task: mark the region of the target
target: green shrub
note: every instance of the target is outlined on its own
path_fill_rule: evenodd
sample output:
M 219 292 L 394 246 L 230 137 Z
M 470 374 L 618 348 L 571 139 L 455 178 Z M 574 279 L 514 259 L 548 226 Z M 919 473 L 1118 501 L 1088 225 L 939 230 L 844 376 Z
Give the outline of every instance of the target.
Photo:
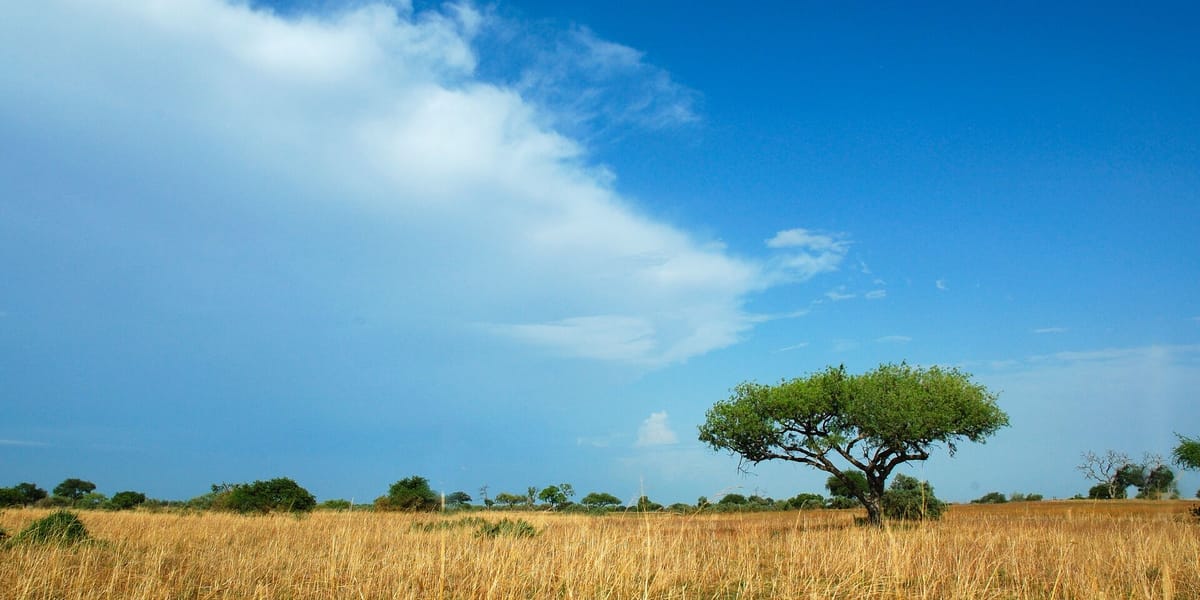
M 465 517 L 457 520 L 445 520 L 422 523 L 415 523 L 410 527 L 415 531 L 427 532 L 472 527 L 480 527 L 488 525 L 488 521 L 480 517 Z
M 476 537 L 485 537 L 492 538 L 503 536 L 521 538 L 530 538 L 535 537 L 540 533 L 533 525 L 522 519 L 514 521 L 505 518 L 498 522 L 494 523 L 485 523 L 480 526 L 476 533 Z
M 375 504 L 376 510 L 391 511 L 433 511 L 439 509 L 439 504 L 436 493 L 431 489 L 426 478 L 414 475 L 396 482 L 389 487 L 388 495 L 376 499 Z
M 971 501 L 971 503 L 986 504 L 995 504 L 1006 503 L 1008 501 L 1004 494 L 999 492 L 989 492 L 981 497 Z M 1013 501 L 1020 501 L 1024 500 L 1024 496 L 1017 494 L 1013 494 Z
M 54 543 L 65 545 L 77 543 L 88 539 L 89 535 L 84 525 L 75 514 L 65 510 L 60 510 L 35 521 L 25 528 L 15 539 L 19 541 L 38 543 Z
M 212 504 L 212 509 L 225 509 L 243 513 L 256 512 L 264 513 L 275 512 L 310 512 L 317 504 L 313 495 L 289 478 L 277 478 L 271 480 L 235 485 L 226 492 L 218 492 Z
M 106 507 L 115 510 L 128 510 L 145 503 L 147 499 L 144 493 L 129 491 L 123 491 L 115 494 L 108 501 Z
M 343 499 L 331 499 L 322 502 L 316 506 L 317 509 L 322 510 L 344 511 L 353 509 L 350 501 Z
M 884 513 L 888 518 L 902 520 L 938 520 L 945 509 L 946 504 L 937 499 L 934 495 L 932 486 L 927 482 L 923 482 L 911 477 L 902 474 L 897 476 L 884 494 L 882 500 Z

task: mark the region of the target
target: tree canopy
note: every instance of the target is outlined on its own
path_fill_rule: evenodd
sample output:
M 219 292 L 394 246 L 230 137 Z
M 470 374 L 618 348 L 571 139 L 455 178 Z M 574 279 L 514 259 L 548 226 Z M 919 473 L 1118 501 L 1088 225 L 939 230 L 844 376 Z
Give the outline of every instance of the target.
M 1172 450 L 1172 457 L 1177 466 L 1186 470 L 1200 470 L 1200 438 L 1190 438 L 1177 434 L 1180 443 Z
M 386 510 L 419 511 L 429 511 L 436 510 L 438 506 L 437 494 L 430 487 L 428 480 L 423 477 L 414 475 L 396 482 L 389 487 L 388 495 L 377 500 L 376 507 Z
M 944 444 L 952 455 L 961 441 L 981 442 L 1009 423 L 1007 415 L 996 405 L 997 396 L 956 369 L 918 368 L 903 364 L 886 364 L 861 375 L 849 375 L 843 367 L 831 367 L 807 377 L 785 380 L 775 386 L 746 382 L 735 387 L 731 397 L 712 406 L 698 437 L 716 450 L 727 450 L 753 464 L 776 459 L 798 462 L 829 472 L 851 488 L 855 485 L 847 474 L 856 470 L 865 474 L 867 490 L 855 490 L 868 512 L 869 522 L 882 523 L 882 501 L 886 480 L 895 468 L 905 462 L 926 460 L 937 445 Z
M 77 500 L 96 489 L 96 485 L 94 483 L 76 478 L 68 478 L 55 487 L 53 491 L 54 495 L 71 500 Z

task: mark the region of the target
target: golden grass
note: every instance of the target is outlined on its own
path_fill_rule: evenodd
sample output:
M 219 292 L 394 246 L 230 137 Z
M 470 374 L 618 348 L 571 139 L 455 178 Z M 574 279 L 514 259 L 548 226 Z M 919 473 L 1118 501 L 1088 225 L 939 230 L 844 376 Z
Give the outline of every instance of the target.
M 492 521 L 505 517 L 526 519 L 543 531 L 537 538 L 477 538 L 472 527 L 421 530 L 413 524 L 460 520 L 459 516 L 319 512 L 307 517 L 85 512 L 80 515 L 97 542 L 71 547 L 12 544 L 0 551 L 0 596 L 7 599 L 410 598 L 724 598 L 1035 599 L 1200 598 L 1200 521 L 1185 515 L 1187 502 L 1072 501 L 953 507 L 941 522 L 876 530 L 852 525 L 855 510 L 682 516 L 669 514 L 592 516 L 537 513 L 472 513 Z M 48 511 L 11 509 L 0 514 L 0 525 L 13 534 Z

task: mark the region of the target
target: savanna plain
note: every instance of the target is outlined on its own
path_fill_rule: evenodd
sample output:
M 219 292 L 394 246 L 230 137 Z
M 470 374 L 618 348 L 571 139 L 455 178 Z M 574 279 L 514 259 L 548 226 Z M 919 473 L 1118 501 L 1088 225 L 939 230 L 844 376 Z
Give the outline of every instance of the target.
M 92 539 L 77 545 L 7 543 L 0 547 L 0 597 L 15 599 L 599 598 L 712 599 L 720 598 L 971 599 L 1131 598 L 1200 599 L 1200 520 L 1188 514 L 1192 501 L 1081 501 L 952 506 L 940 521 L 872 528 L 854 524 L 860 510 L 712 514 L 621 513 L 598 515 L 481 511 L 448 515 L 320 511 L 304 516 L 245 516 L 216 512 L 80 511 Z M 50 511 L 11 508 L 0 513 L 0 527 L 16 532 Z M 536 529 L 536 535 L 484 535 L 479 525 L 522 520 Z

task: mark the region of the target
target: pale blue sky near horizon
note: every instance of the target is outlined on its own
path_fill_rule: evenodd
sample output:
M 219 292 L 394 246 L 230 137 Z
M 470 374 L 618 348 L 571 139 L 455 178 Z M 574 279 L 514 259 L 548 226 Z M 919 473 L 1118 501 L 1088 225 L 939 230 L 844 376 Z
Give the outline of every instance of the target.
M 90 479 L 106 494 L 132 488 L 160 498 L 187 499 L 218 483 L 290 476 L 322 498 L 372 499 L 400 478 L 419 473 L 441 490 L 512 492 L 569 481 L 576 489 L 673 502 L 736 491 L 782 498 L 823 489 L 825 474 L 797 464 L 762 464 L 741 475 L 736 459 L 704 447 L 695 437 L 706 410 L 744 379 L 770 383 L 843 363 L 856 373 L 889 361 L 960 367 L 997 393 L 1013 424 L 983 445 L 967 444 L 909 469 L 954 502 L 1001 490 L 1070 497 L 1091 485 L 1074 469 L 1085 450 L 1168 454 L 1178 434 L 1200 433 L 1200 42 L 1194 34 L 1200 13 L 1193 5 L 908 4 L 601 2 L 408 3 L 400 1 L 52 0 L 0 6 L 0 487 L 31 480 L 48 489 L 69 476 Z M 1179 491 L 1195 496 L 1200 473 L 1183 473 Z

